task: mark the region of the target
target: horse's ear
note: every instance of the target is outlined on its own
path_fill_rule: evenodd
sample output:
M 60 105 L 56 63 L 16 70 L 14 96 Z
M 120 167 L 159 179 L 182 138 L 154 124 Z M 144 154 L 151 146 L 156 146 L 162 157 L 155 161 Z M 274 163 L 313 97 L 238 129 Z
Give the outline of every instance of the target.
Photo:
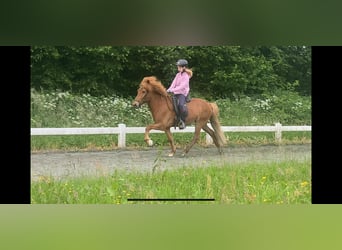
M 144 77 L 143 81 L 149 84 L 151 83 L 152 77 L 148 76 L 149 77 Z
M 142 82 L 150 83 L 149 82 L 149 81 L 148 77 L 144 77 Z

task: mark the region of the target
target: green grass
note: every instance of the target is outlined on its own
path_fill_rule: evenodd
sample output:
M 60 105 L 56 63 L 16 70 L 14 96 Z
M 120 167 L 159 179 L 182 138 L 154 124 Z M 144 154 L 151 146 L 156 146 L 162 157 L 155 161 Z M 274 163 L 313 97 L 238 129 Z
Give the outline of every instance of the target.
M 152 173 L 134 173 L 117 171 L 110 175 L 99 177 L 84 177 L 60 180 L 48 177 L 42 177 L 37 181 L 31 183 L 31 204 L 132 204 L 136 203 L 153 204 L 172 204 L 176 203 L 187 204 L 199 203 L 208 204 L 311 204 L 311 162 L 287 161 L 274 163 L 259 163 L 229 164 L 199 168 L 183 166 L 174 170 L 168 170 L 161 172 L 156 171 Z M 187 199 L 215 198 L 215 201 L 127 201 L 128 198 L 135 198 L 146 199 L 150 198 L 159 199 L 163 198 L 172 199 L 180 198 Z
M 61 135 L 59 136 L 31 136 L 31 151 L 36 152 L 46 150 L 66 150 L 70 151 L 77 150 L 112 150 L 117 149 L 118 135 Z M 242 145 L 271 145 L 275 144 L 274 132 L 235 132 L 233 133 L 224 133 L 228 139 L 228 146 L 232 147 Z M 298 144 L 311 143 L 311 132 L 282 132 L 282 144 Z M 126 134 L 126 146 L 131 148 L 138 147 L 146 147 L 143 134 Z M 192 140 L 193 133 L 173 133 L 176 146 L 183 147 Z M 154 146 L 169 146 L 166 135 L 164 134 L 151 133 L 150 136 L 154 142 Z M 199 145 L 205 146 L 206 144 L 205 133 L 201 133 L 201 136 L 198 142 Z

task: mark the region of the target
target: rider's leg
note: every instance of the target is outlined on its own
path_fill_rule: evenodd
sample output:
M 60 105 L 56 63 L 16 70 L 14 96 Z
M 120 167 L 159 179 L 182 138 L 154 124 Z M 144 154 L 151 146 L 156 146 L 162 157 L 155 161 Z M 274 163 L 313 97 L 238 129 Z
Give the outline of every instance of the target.
M 178 95 L 179 112 L 180 114 L 180 122 L 179 127 L 180 129 L 184 129 L 185 127 L 185 120 L 187 115 L 186 98 L 184 95 Z

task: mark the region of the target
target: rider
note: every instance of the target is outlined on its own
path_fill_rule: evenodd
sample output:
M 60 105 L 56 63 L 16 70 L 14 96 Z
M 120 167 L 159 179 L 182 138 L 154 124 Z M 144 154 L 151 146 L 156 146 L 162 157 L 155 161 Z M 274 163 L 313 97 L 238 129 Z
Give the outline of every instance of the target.
M 187 114 L 188 113 L 186 104 L 187 98 L 189 94 L 190 88 L 189 81 L 192 76 L 192 70 L 188 68 L 188 61 L 184 59 L 179 59 L 176 64 L 177 66 L 178 72 L 175 77 L 171 84 L 171 85 L 167 90 L 167 92 L 175 94 L 174 95 L 178 101 L 178 107 L 180 114 L 179 120 L 180 120 L 178 125 L 180 129 L 184 129 L 186 127 L 185 125 L 185 121 Z

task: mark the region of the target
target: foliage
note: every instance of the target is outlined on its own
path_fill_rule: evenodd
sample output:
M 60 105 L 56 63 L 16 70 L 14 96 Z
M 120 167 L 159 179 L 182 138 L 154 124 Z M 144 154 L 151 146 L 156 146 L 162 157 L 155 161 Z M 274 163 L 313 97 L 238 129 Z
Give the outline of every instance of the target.
M 116 126 L 120 123 L 124 123 L 128 126 L 142 126 L 150 122 L 152 118 L 147 106 L 145 106 L 139 109 L 134 109 L 131 105 L 131 100 L 122 98 L 115 95 L 107 97 L 102 96 L 98 97 L 92 96 L 88 94 L 74 95 L 68 92 L 59 92 L 61 91 L 47 93 L 41 92 L 31 89 L 31 127 L 111 127 Z
M 86 47 L 60 46 L 51 47 L 47 46 L 38 47 L 34 46 L 31 49 L 31 72 L 32 70 L 31 86 L 37 89 L 58 90 L 68 91 L 76 93 L 91 93 L 94 95 L 100 95 L 107 94 L 112 92 L 112 85 L 116 84 L 120 85 L 121 78 L 120 74 L 127 59 L 127 51 L 125 47 L 114 47 L 108 46 Z
M 311 97 L 305 97 L 298 95 L 298 93 L 291 91 L 278 91 L 278 93 L 274 95 L 265 94 L 257 98 L 244 97 L 232 102 L 228 99 L 220 99 L 216 101 L 220 109 L 220 119 L 224 125 L 228 126 L 255 125 L 273 125 L 278 122 L 284 125 L 311 125 Z
M 146 104 L 138 109 L 131 107 L 132 99 L 115 96 L 107 97 L 102 96 L 96 97 L 88 94 L 76 95 L 69 92 L 41 92 L 31 89 L 31 127 L 116 127 L 121 123 L 131 126 L 143 127 L 152 122 L 151 114 Z M 266 95 L 262 98 L 253 99 L 249 97 L 245 97 L 238 100 L 222 99 L 215 100 L 220 110 L 220 121 L 223 126 L 272 125 L 278 122 L 284 125 L 311 125 L 311 98 L 301 96 L 291 91 L 284 91 L 273 96 Z M 32 136 L 31 141 L 31 150 L 59 149 L 76 150 L 83 149 L 111 149 L 116 146 L 117 135 L 91 135 L 69 136 Z M 274 133 L 265 134 L 258 132 L 257 134 L 239 133 L 229 133 L 229 145 L 240 144 L 250 144 L 257 145 L 274 143 Z M 301 143 L 311 139 L 310 133 L 297 132 L 294 139 L 284 135 L 283 143 L 297 141 Z M 127 134 L 127 146 L 145 146 L 142 135 Z M 177 145 L 183 145 L 192 139 L 193 134 L 174 135 Z M 168 145 L 165 134 L 153 134 L 155 145 Z M 201 134 L 200 144 L 205 142 L 205 135 Z
M 88 94 L 76 95 L 69 92 L 39 92 L 31 88 L 31 127 L 111 127 L 116 126 L 120 123 L 124 123 L 128 126 L 145 126 L 152 122 L 152 116 L 147 106 L 145 105 L 138 109 L 132 107 L 131 103 L 133 99 L 124 98 L 115 95 L 106 97 L 104 96 L 95 97 Z M 220 120 L 222 125 L 229 126 L 254 125 L 273 125 L 278 122 L 284 125 L 311 125 L 311 97 L 303 97 L 292 91 L 282 91 L 274 95 L 264 95 L 259 98 L 255 98 L 245 97 L 238 100 L 222 99 L 215 100 L 220 110 Z
M 139 84 L 143 77 L 149 75 L 156 75 L 166 86 L 170 84 L 176 72 L 175 62 L 180 58 L 187 58 L 195 75 L 191 78 L 191 89 L 195 92 L 208 98 L 227 98 L 236 99 L 245 96 L 259 96 L 263 94 L 271 94 L 277 90 L 287 90 L 295 84 L 294 90 L 301 95 L 311 95 L 311 47 L 303 46 L 257 46 L 251 47 L 233 46 L 88 46 L 31 46 L 31 87 L 40 90 L 54 91 L 58 90 L 81 94 L 89 94 L 93 96 L 107 96 L 114 95 L 128 97 L 134 95 Z

